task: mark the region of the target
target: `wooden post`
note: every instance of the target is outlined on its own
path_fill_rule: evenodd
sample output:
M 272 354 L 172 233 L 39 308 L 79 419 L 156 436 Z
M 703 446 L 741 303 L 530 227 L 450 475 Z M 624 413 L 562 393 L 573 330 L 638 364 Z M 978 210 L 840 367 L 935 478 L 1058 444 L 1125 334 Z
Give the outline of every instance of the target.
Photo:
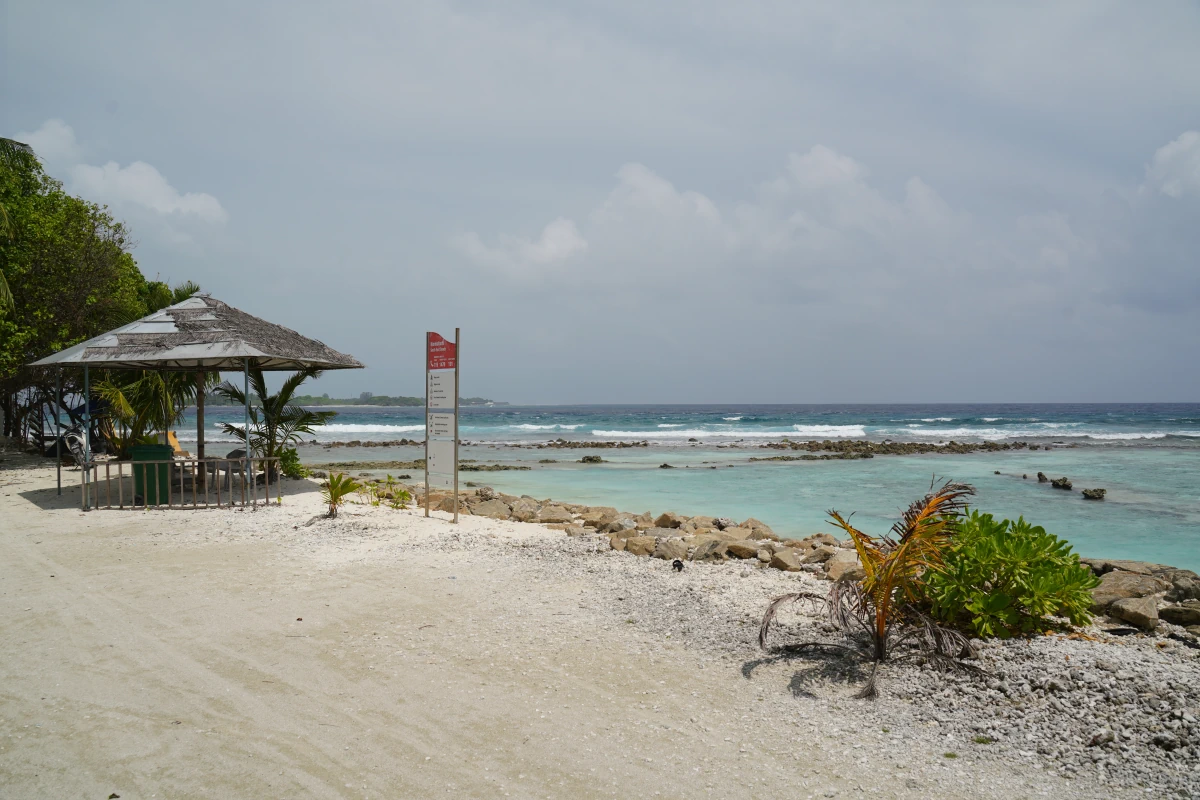
M 429 359 L 430 333 L 426 333 L 426 352 L 425 356 L 426 366 L 425 438 L 425 480 L 424 495 L 425 517 L 430 517 L 429 444 L 430 440 L 429 417 L 429 386 L 430 378 Z
M 458 524 L 459 518 L 459 420 L 458 416 L 460 411 L 459 404 L 460 392 L 459 379 L 459 368 L 461 356 L 460 343 L 460 329 L 456 327 L 455 349 L 454 412 L 455 413 L 454 426 L 454 485 L 453 522 Z

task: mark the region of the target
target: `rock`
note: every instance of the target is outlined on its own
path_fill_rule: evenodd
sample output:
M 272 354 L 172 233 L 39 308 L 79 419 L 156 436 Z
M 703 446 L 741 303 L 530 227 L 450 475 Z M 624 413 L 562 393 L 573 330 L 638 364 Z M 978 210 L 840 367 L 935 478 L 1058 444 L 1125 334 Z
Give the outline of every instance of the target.
M 641 535 L 652 536 L 657 539 L 680 537 L 681 533 L 680 529 L 676 529 L 657 527 L 652 527 L 643 531 Z
M 1170 570 L 1159 575 L 1158 577 L 1172 582 L 1173 588 L 1167 592 L 1166 599 L 1177 602 L 1193 600 L 1200 600 L 1200 577 L 1190 570 Z
M 540 506 L 537 502 L 530 499 L 522 498 L 513 503 L 511 507 L 511 518 L 521 522 L 531 522 L 537 519 L 540 510 Z M 570 517 L 568 519 L 562 521 L 569 521 Z
M 774 554 L 769 564 L 770 567 L 788 572 L 798 572 L 803 570 L 800 558 L 790 547 Z
M 1105 727 L 1096 732 L 1090 739 L 1089 746 L 1094 747 L 1099 746 L 1113 742 L 1115 738 L 1114 732 L 1109 728 Z
M 675 467 L 674 466 L 669 464 L 670 463 L 664 463 L 659 466 L 660 469 L 675 469 Z
M 1158 611 L 1159 618 L 1171 624 L 1187 627 L 1188 626 L 1200 625 L 1200 607 L 1179 605 L 1164 607 Z
M 562 506 L 554 505 L 549 505 L 542 508 L 538 514 L 538 521 L 544 523 L 571 523 L 573 520 L 573 514 L 567 509 Z
M 604 463 L 604 459 L 599 456 L 595 455 L 588 455 L 584 456 L 580 459 L 580 463 L 589 464 L 595 464 Z
M 1037 478 L 1039 483 L 1044 483 L 1049 481 L 1048 477 L 1044 473 L 1039 471 L 1037 474 Z
M 637 556 L 649 556 L 655 549 L 659 540 L 653 537 L 639 536 L 626 538 L 625 551 L 633 554 Z
M 626 539 L 636 536 L 641 536 L 645 534 L 635 528 L 629 528 L 611 533 L 611 536 Z
M 590 527 L 599 529 L 618 516 L 617 509 L 610 507 L 589 507 L 581 513 L 582 523 L 585 527 Z
M 804 555 L 801 559 L 801 563 L 824 563 L 830 559 L 839 552 L 845 552 L 835 547 L 827 545 L 821 545 Z
M 690 525 L 697 530 L 716 528 L 716 519 L 709 516 L 693 516 L 683 524 Z
M 1066 490 L 1070 490 L 1072 487 L 1072 482 L 1065 476 L 1058 479 L 1051 480 L 1051 484 L 1052 488 Z
M 826 533 L 817 533 L 804 538 L 800 541 L 808 543 L 811 546 L 827 545 L 831 547 L 837 547 L 838 541 L 833 535 Z
M 626 530 L 636 529 L 637 525 L 636 521 L 632 517 L 626 516 L 622 516 L 612 520 L 601 528 L 602 532 L 613 533 L 617 533 Z
M 476 490 L 476 494 L 479 500 L 485 501 L 497 499 L 498 495 L 494 489 L 490 487 L 484 486 L 485 487 L 480 487 Z
M 652 552 L 653 557 L 671 561 L 678 559 L 685 559 L 687 556 L 688 548 L 681 538 L 663 538 L 655 540 L 657 543 Z
M 756 543 L 745 541 L 733 541 L 727 543 L 726 549 L 729 555 L 735 558 L 742 559 L 748 559 L 757 558 L 759 547 Z
M 746 528 L 757 531 L 760 530 L 773 534 L 774 532 L 768 525 L 755 518 L 751 517 L 741 523 L 739 527 Z
M 721 535 L 728 540 L 743 540 L 750 539 L 753 533 L 750 529 L 733 526 L 729 526 L 721 530 Z
M 728 559 L 727 549 L 728 543 L 713 539 L 709 539 L 703 543 L 698 545 L 692 554 L 691 561 L 710 562 L 724 561 Z
M 674 529 L 680 528 L 687 521 L 686 518 L 679 515 L 674 512 L 665 512 L 654 520 L 654 527 Z
M 735 527 L 736 523 L 733 519 L 721 517 L 723 518 L 715 518 L 712 524 L 720 530 L 724 530 L 728 527 Z
M 1166 732 L 1157 734 L 1153 738 L 1153 743 L 1164 750 L 1171 751 L 1177 748 L 1179 743 L 1177 738 L 1171 734 Z
M 1095 488 L 1093 489 L 1082 489 L 1083 498 L 1091 500 L 1105 500 L 1106 489 L 1100 488 Z
M 840 579 L 855 580 L 859 579 L 865 574 L 862 569 L 861 563 L 856 552 L 848 550 L 841 550 L 829 558 L 824 565 L 826 572 L 831 579 L 836 581 Z
M 1099 585 L 1092 590 L 1092 610 L 1096 613 L 1101 613 L 1117 600 L 1132 598 L 1139 598 L 1165 591 L 1170 587 L 1166 582 L 1149 575 L 1143 575 L 1117 570 L 1103 574 Z
M 483 502 L 477 505 L 474 510 L 474 514 L 500 520 L 507 520 L 510 516 L 510 507 L 502 500 L 498 499 L 494 499 Z
M 759 561 L 765 564 L 769 564 L 774 554 L 773 550 L 759 549 L 756 556 Z
M 1108 608 L 1108 614 L 1113 617 L 1125 621 L 1145 630 L 1152 630 L 1158 626 L 1159 618 L 1156 601 L 1149 597 L 1139 597 L 1115 600 Z
M 1149 562 L 1126 560 L 1109 560 L 1107 563 L 1111 570 L 1117 570 L 1144 575 L 1149 575 L 1154 574 L 1155 568 L 1160 566 Z
M 588 529 L 574 525 L 564 525 L 564 531 L 567 536 L 576 537 L 584 535 L 588 532 Z
M 779 537 L 772 531 L 768 528 L 762 527 L 760 528 L 749 528 L 751 532 L 749 539 L 760 541 L 779 541 Z M 745 530 L 747 526 L 740 526 Z
M 627 538 L 622 536 L 614 535 L 609 538 L 610 545 L 613 550 L 624 551 L 626 547 Z
M 1195 625 L 1191 626 L 1188 626 L 1187 631 L 1192 635 L 1200 638 L 1200 625 Z

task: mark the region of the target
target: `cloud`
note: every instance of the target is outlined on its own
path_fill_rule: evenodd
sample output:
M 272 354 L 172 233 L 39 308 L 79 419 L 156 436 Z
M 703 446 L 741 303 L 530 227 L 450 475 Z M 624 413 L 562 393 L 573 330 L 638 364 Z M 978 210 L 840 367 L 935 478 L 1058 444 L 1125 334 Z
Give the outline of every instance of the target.
M 487 246 L 476 232 L 470 232 L 454 237 L 452 244 L 477 264 L 517 272 L 530 272 L 565 261 L 588 247 L 588 243 L 580 234 L 574 221 L 560 217 L 546 225 L 536 240 L 514 236 L 502 236 L 495 246 Z
M 57 173 L 68 175 L 67 189 L 94 201 L 107 204 L 120 211 L 143 210 L 158 216 L 172 219 L 189 218 L 208 223 L 220 224 L 228 220 L 228 214 L 215 196 L 200 192 L 179 192 L 154 166 L 138 160 L 123 168 L 114 160 L 98 166 L 83 163 L 83 151 L 72 128 L 60 119 L 49 119 L 35 131 L 18 133 L 17 138 L 30 144 L 38 156 Z M 171 228 L 169 239 L 180 241 L 180 233 Z
M 1147 184 L 1168 196 L 1174 198 L 1180 198 L 1186 195 L 1200 195 L 1200 131 L 1190 130 L 1157 150 L 1150 165 L 1146 169 Z

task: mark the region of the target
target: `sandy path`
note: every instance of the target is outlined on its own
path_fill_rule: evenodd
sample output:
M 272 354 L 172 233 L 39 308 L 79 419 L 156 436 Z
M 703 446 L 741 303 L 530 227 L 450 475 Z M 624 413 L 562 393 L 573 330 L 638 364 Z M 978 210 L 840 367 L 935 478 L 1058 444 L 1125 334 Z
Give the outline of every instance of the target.
M 571 572 L 558 579 L 487 549 L 416 547 L 423 538 L 446 535 L 448 522 L 378 508 L 360 513 L 391 513 L 387 535 L 357 530 L 353 512 L 338 523 L 339 537 L 327 540 L 321 524 L 288 532 L 316 511 L 315 495 L 290 499 L 287 507 L 254 512 L 95 512 L 85 515 L 41 488 L 52 484 L 53 472 L 6 469 L 0 502 L 0 796 L 18 798 L 273 797 L 830 797 L 1091 796 L 1086 788 L 1019 767 L 944 760 L 935 745 L 903 742 L 855 719 L 854 705 L 830 706 L 786 694 L 784 667 L 766 667 L 748 684 L 736 659 L 720 658 L 648 636 L 613 609 L 598 606 L 596 589 Z M 461 529 L 528 546 L 550 536 L 541 527 L 466 518 Z M 874 770 L 858 763 L 877 751 L 887 753 Z

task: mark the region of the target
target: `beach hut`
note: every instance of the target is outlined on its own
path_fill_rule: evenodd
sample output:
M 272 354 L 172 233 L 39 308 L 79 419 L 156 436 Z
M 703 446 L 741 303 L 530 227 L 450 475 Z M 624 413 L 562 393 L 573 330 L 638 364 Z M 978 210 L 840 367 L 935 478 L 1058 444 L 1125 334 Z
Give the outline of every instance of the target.
M 138 320 L 34 362 L 29 366 L 49 368 L 83 367 L 85 392 L 88 396 L 89 367 L 112 370 L 152 370 L 196 373 L 198 383 L 197 458 L 204 460 L 203 386 L 205 373 L 243 371 L 246 387 L 245 425 L 249 428 L 249 367 L 275 371 L 315 368 L 326 370 L 364 368 L 360 361 L 292 330 L 251 315 L 203 293 L 197 293 L 183 301 L 160 310 Z M 84 462 L 91 465 L 89 433 L 90 406 L 84 403 Z M 84 507 L 89 505 L 85 476 Z

